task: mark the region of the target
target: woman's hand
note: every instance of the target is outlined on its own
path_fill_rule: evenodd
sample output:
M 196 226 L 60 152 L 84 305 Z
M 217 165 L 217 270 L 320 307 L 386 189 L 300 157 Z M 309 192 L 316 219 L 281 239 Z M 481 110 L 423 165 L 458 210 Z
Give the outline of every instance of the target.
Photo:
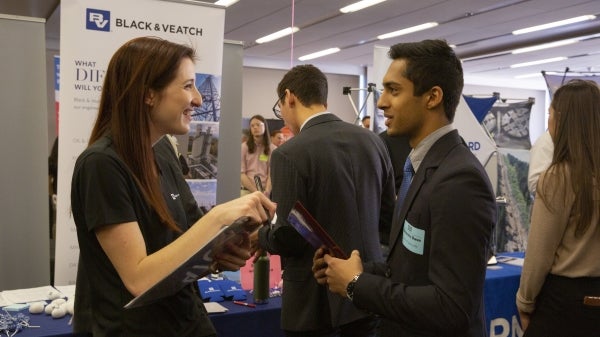
M 521 324 L 521 328 L 524 333 L 530 322 L 531 314 L 529 313 L 524 312 L 520 310 L 519 309 L 519 313 Z
M 275 212 L 276 204 L 271 201 L 261 192 L 255 192 L 216 206 L 209 211 L 208 215 L 214 216 L 216 218 L 216 222 L 219 226 L 228 225 L 232 223 L 240 217 L 247 216 L 257 223 L 263 223 L 272 217 Z
M 249 233 L 240 233 L 240 240 L 234 240 L 238 242 L 231 241 L 226 242 L 222 250 L 217 253 L 213 257 L 213 263 L 211 266 L 211 272 L 216 273 L 224 270 L 231 271 L 236 271 L 245 265 L 247 260 L 252 256 L 249 237 Z

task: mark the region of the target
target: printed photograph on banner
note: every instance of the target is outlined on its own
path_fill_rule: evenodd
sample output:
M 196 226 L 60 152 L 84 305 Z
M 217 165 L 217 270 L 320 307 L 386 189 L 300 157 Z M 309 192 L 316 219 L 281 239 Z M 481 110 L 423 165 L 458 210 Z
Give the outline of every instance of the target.
M 494 236 L 495 244 L 497 252 L 508 252 L 525 251 L 527 247 L 527 237 L 529 228 L 532 202 L 527 183 L 530 157 L 528 150 L 520 149 L 498 148 L 498 195 L 506 197 L 506 203 L 503 205 L 498 205 L 498 215 Z
M 531 144 L 529 134 L 529 126 L 531 111 L 533 103 L 528 101 L 523 102 L 509 103 L 500 103 L 493 106 L 483 120 L 483 124 L 492 136 L 499 147 L 527 149 L 531 149 Z
M 198 205 L 204 212 L 208 212 L 213 207 L 216 205 L 216 200 L 217 180 L 215 179 L 196 180 L 188 179 L 187 182 Z
M 186 135 L 176 135 L 178 149 L 185 163 L 181 162 L 182 166 L 187 166 L 189 169 L 186 175 L 186 179 L 216 179 L 218 170 L 218 152 L 219 122 L 197 121 L 192 121 L 190 125 L 190 132 Z
M 196 73 L 196 85 L 202 96 L 203 102 L 201 106 L 195 109 L 195 112 L 192 117 L 194 121 L 212 121 L 216 122 L 220 120 L 220 100 L 221 80 L 221 76 L 217 76 L 210 74 L 206 74 Z

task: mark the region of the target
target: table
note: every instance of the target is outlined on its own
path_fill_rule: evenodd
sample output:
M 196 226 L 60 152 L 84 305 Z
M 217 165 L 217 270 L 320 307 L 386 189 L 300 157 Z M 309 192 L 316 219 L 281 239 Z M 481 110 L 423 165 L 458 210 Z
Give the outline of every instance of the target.
M 258 305 L 254 308 L 236 305 L 229 301 L 219 302 L 224 306 L 230 310 L 226 313 L 209 315 L 217 331 L 218 337 L 284 337 L 283 331 L 280 329 L 281 297 L 274 297 L 269 299 L 269 303 Z M 250 293 L 247 297 L 251 303 L 252 296 Z
M 270 299 L 269 303 L 258 305 L 254 308 L 237 305 L 230 301 L 218 302 L 229 310 L 227 313 L 217 313 L 209 315 L 217 331 L 218 337 L 283 337 L 284 335 L 280 328 L 281 297 L 275 297 Z M 40 328 L 25 328 L 14 337 L 88 337 L 88 335 L 77 334 L 73 334 L 69 322 L 72 316 L 67 314 L 64 318 L 54 319 L 48 315 L 42 314 L 34 315 L 25 310 L 22 313 L 30 317 L 30 325 L 35 326 L 40 326 Z M 248 298 L 251 299 L 253 295 L 248 294 Z
M 65 317 L 58 319 L 53 319 L 51 316 L 43 314 L 30 314 L 26 309 L 20 313 L 22 313 L 30 317 L 29 324 L 32 326 L 39 326 L 39 328 L 25 328 L 14 336 L 17 337 L 44 337 L 48 336 L 57 337 L 83 337 L 83 335 L 77 334 L 73 334 L 71 327 L 68 323 L 71 317 L 68 313 Z
M 518 336 L 522 335 L 518 319 L 515 297 L 519 284 L 521 267 L 498 262 L 495 266 L 488 267 L 484 289 L 485 312 L 489 337 L 499 337 Z M 270 298 L 269 304 L 258 305 L 254 308 L 236 305 L 229 301 L 219 302 L 228 309 L 228 313 L 213 314 L 209 315 L 217 331 L 219 337 L 282 337 L 283 333 L 280 328 L 281 297 Z M 71 332 L 71 327 L 68 323 L 71 316 L 68 315 L 60 319 L 54 319 L 47 315 L 32 315 L 25 311 L 30 318 L 30 325 L 40 325 L 40 328 L 28 328 L 19 333 L 15 337 L 41 337 L 45 336 L 60 337 L 74 336 Z M 502 253 L 498 255 L 506 256 L 523 257 L 524 253 Z M 252 297 L 249 293 L 247 297 L 251 302 Z
M 503 263 L 499 263 L 492 266 L 488 266 L 484 288 L 484 294 L 485 312 L 488 336 L 493 337 L 521 336 L 522 332 L 520 324 L 518 320 L 518 313 L 515 301 L 515 297 L 519 286 L 522 267 Z M 524 258 L 524 253 L 520 252 L 514 253 L 499 253 L 498 256 L 508 256 L 520 258 Z

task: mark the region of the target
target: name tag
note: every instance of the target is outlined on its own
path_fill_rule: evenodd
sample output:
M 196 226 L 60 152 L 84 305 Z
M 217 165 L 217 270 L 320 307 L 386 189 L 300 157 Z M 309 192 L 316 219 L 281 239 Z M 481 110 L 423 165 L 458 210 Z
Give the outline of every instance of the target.
M 423 255 L 424 249 L 425 231 L 416 227 L 412 226 L 406 219 L 403 228 L 402 242 L 405 247 L 412 252 L 416 254 Z
M 264 153 L 259 156 L 259 160 L 264 162 L 268 161 L 269 157 L 270 156 L 266 155 Z

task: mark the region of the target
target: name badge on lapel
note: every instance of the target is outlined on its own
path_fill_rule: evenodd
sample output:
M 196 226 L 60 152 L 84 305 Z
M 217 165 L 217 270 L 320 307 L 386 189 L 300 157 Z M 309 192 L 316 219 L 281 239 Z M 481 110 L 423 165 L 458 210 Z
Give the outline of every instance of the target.
M 402 243 L 407 249 L 416 254 L 423 255 L 424 249 L 425 231 L 416 227 L 412 226 L 406 219 L 403 226 Z

